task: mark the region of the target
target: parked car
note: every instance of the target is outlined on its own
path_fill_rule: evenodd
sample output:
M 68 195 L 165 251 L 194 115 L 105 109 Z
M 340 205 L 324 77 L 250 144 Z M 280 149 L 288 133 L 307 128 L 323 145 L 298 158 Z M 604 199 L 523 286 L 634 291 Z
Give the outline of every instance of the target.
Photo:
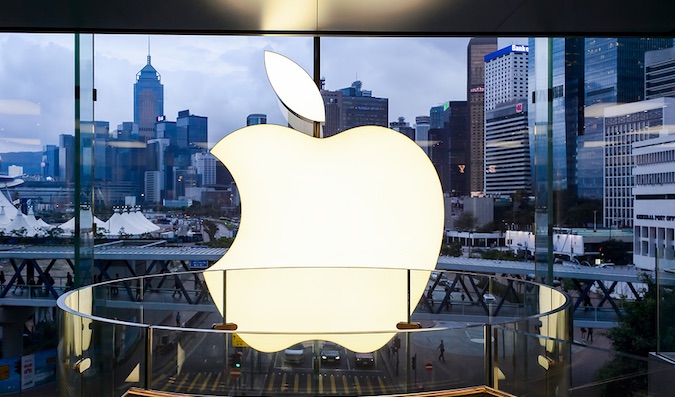
M 284 361 L 290 364 L 300 364 L 304 362 L 304 346 L 302 343 L 298 343 L 284 350 Z
M 374 353 L 370 352 L 368 353 L 356 353 L 355 356 L 355 362 L 356 366 L 365 367 L 372 367 L 374 364 Z
M 330 342 L 325 342 L 322 347 L 320 354 L 322 362 L 327 363 L 331 363 L 336 364 L 341 362 L 340 348 L 337 344 Z

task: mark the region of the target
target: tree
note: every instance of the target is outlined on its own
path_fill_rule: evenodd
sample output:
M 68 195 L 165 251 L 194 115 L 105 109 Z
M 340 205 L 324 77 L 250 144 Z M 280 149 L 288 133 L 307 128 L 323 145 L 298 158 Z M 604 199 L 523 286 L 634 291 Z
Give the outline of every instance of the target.
M 214 240 L 216 234 L 218 230 L 216 223 L 210 220 L 206 219 L 204 219 L 203 221 L 202 219 L 202 224 L 204 232 L 208 235 L 210 241 Z
M 455 229 L 459 231 L 473 231 L 475 228 L 477 223 L 477 219 L 472 213 L 468 212 L 462 212 L 455 221 L 454 224 Z
M 462 244 L 458 242 L 454 242 L 447 245 L 442 245 L 441 250 L 441 255 L 447 256 L 458 257 L 462 255 L 461 245 Z
M 612 263 L 619 265 L 623 265 L 627 264 L 630 260 L 630 256 L 628 253 L 628 244 L 618 240 L 612 239 L 601 242 L 599 250 L 602 258 L 603 262 L 607 262 Z
M 209 241 L 206 245 L 211 248 L 229 248 L 233 242 L 235 238 L 222 237 L 217 239 Z
M 643 274 L 640 281 L 647 286 L 640 291 L 643 295 L 634 301 L 623 303 L 624 312 L 619 321 L 617 326 L 608 330 L 606 336 L 612 342 L 612 347 L 615 352 L 614 357 L 599 370 L 595 377 L 602 383 L 602 395 L 613 396 L 628 396 L 641 395 L 647 391 L 647 376 L 648 366 L 647 359 L 650 352 L 656 351 L 657 345 L 656 319 L 659 314 L 657 310 L 657 287 L 652 277 L 647 274 Z M 661 326 L 661 349 L 669 352 L 675 348 L 675 323 L 670 316 L 660 316 Z M 673 313 L 675 309 L 675 289 L 662 287 L 660 296 L 661 308 L 661 313 Z

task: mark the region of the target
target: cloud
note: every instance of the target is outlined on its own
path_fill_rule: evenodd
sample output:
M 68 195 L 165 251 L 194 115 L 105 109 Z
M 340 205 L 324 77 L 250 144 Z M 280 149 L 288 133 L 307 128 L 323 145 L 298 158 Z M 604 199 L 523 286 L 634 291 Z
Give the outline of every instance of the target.
M 73 44 L 72 35 L 67 35 L 21 34 L 0 34 L 0 100 L 3 104 L 3 110 L 0 114 L 0 151 L 41 150 L 43 145 L 57 143 L 59 133 L 72 133 L 74 126 L 74 89 Z
M 188 109 L 194 114 L 208 117 L 211 145 L 230 132 L 245 126 L 246 116 L 251 113 L 266 113 L 270 123 L 286 124 L 264 71 L 263 50 L 270 49 L 288 56 L 311 73 L 313 41 L 312 37 L 153 35 L 150 39 L 151 61 L 161 76 L 165 92 L 164 112 L 169 120 L 175 120 L 178 111 Z M 348 38 L 326 37 L 321 39 L 321 75 L 326 78 L 326 88 L 332 90 L 350 86 L 355 79 L 363 81 L 363 88 L 372 91 L 374 96 L 389 98 L 389 121 L 403 115 L 412 126 L 417 115 L 428 115 L 430 108 L 449 100 L 463 100 L 466 96 L 466 38 Z M 0 139 L 21 138 L 37 140 L 38 145 L 57 144 L 60 133 L 73 133 L 74 127 L 74 40 L 71 34 L 13 34 L 0 34 L 0 100 L 21 101 L 38 105 L 40 114 L 0 114 Z M 133 121 L 133 86 L 136 75 L 145 64 L 148 51 L 148 35 L 115 35 L 94 35 L 94 76 L 98 99 L 94 105 L 95 119 L 109 122 L 112 130 L 123 121 Z M 508 38 L 500 40 L 501 47 L 514 42 L 525 43 L 526 39 Z M 7 145 L 2 143 L 1 151 L 5 151 Z

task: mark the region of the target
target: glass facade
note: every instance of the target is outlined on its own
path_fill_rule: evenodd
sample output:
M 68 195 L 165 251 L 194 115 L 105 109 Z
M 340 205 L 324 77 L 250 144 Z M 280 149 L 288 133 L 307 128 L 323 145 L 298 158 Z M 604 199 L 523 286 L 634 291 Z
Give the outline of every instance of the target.
M 569 332 L 570 301 L 565 294 L 549 287 L 512 279 L 508 291 L 504 289 L 503 278 L 481 277 L 478 282 L 495 301 L 479 301 L 475 307 L 453 304 L 444 310 L 474 311 L 485 319 L 486 325 L 466 327 L 458 324 L 404 331 L 392 331 L 388 343 L 371 352 L 354 351 L 322 340 L 309 340 L 277 352 L 257 349 L 246 344 L 246 333 L 210 329 L 211 322 L 221 323 L 213 299 L 217 298 L 198 286 L 205 281 L 202 272 L 177 272 L 169 276 L 181 281 L 185 297 L 171 296 L 172 287 L 162 288 L 163 275 L 109 282 L 74 291 L 60 299 L 64 313 L 61 323 L 62 342 L 59 347 L 61 392 L 67 394 L 116 396 L 131 387 L 178 393 L 199 393 L 213 395 L 272 395 L 361 394 L 365 392 L 383 395 L 470 388 L 486 385 L 502 392 L 520 394 L 524 389 L 535 390 L 536 396 L 549 396 L 551 390 L 570 388 L 571 343 L 566 342 Z M 453 294 L 446 291 L 446 297 L 434 303 L 433 298 L 411 303 L 429 322 L 444 315 L 440 312 Z M 442 279 L 468 281 L 477 275 L 445 272 L 429 283 L 435 288 Z M 526 368 L 538 361 L 544 356 L 546 367 Z M 195 296 L 194 305 L 184 305 L 184 298 Z M 461 365 L 455 365 L 457 357 L 461 357 Z M 440 287 L 436 295 L 444 295 Z M 326 334 L 328 340 L 335 336 Z
M 591 288 L 585 278 L 565 278 L 556 262 L 609 263 L 597 247 L 619 237 L 617 218 L 633 229 L 621 231 L 641 247 L 626 250 L 640 255 L 641 271 L 653 266 L 661 295 L 656 352 L 666 357 L 672 351 L 669 297 L 674 240 L 671 225 L 673 196 L 667 185 L 672 172 L 658 160 L 638 163 L 629 158 L 637 139 L 624 139 L 625 135 L 646 129 L 630 123 L 650 122 L 650 139 L 667 139 L 671 120 L 601 118 L 596 125 L 590 117 L 598 104 L 640 101 L 619 96 L 624 79 L 620 49 L 624 39 L 530 38 L 527 114 L 529 141 L 524 148 L 500 151 L 510 161 L 532 162 L 532 199 L 528 197 L 526 182 L 495 181 L 507 185 L 490 198 L 492 206 L 470 208 L 462 201 L 473 193 L 472 161 L 485 162 L 490 153 L 474 154 L 471 141 L 480 84 L 463 85 L 474 66 L 463 56 L 477 40 L 451 38 L 322 37 L 318 58 L 313 37 L 186 36 L 170 35 L 152 36 L 152 65 L 146 53 L 147 35 L 35 35 L 14 33 L 1 36 L 0 50 L 15 57 L 3 57 L 1 84 L 16 97 L 0 100 L 2 202 L 0 208 L 2 345 L 0 366 L 36 362 L 59 342 L 58 370 L 43 364 L 59 379 L 64 395 L 119 394 L 132 386 L 196 394 L 270 394 L 289 391 L 299 394 L 374 394 L 440 390 L 485 385 L 517 395 L 533 390 L 543 396 L 583 389 L 601 391 L 572 360 L 577 351 L 604 354 L 593 370 L 610 361 L 608 350 L 575 341 L 571 334 L 601 320 L 585 317 L 570 328 L 573 307 L 583 316 L 582 294 L 592 295 L 594 304 L 632 305 L 643 292 L 636 283 L 636 294 L 622 302 L 604 286 Z M 218 140 L 264 114 L 267 124 L 288 125 L 264 74 L 262 51 L 271 47 L 300 63 L 322 85 L 327 114 L 324 132 L 364 125 L 388 125 L 400 117 L 429 119 L 428 137 L 417 142 L 435 166 L 444 191 L 448 233 L 466 229 L 465 244 L 443 244 L 442 253 L 456 248 L 461 258 L 490 261 L 500 245 L 507 251 L 504 230 L 521 224 L 524 232 L 535 231 L 534 270 L 521 275 L 551 284 L 553 289 L 503 276 L 466 275 L 454 284 L 427 283 L 436 289 L 410 302 L 419 321 L 439 327 L 395 334 L 387 345 L 370 355 L 342 348 L 343 365 L 315 368 L 324 339 L 304 342 L 299 366 L 285 349 L 272 353 L 240 346 L 232 332 L 212 332 L 210 325 L 223 323 L 199 275 L 177 272 L 211 265 L 213 260 L 194 259 L 201 243 L 231 244 L 239 232 L 242 205 L 236 180 L 206 153 Z M 582 253 L 557 250 L 552 236 L 562 228 L 585 227 L 569 233 L 585 234 L 596 224 L 606 232 Z M 145 73 L 160 92 L 145 93 L 153 112 L 137 112 L 135 86 Z M 626 59 L 637 59 L 647 49 L 666 47 L 673 39 L 626 41 Z M 109 283 L 72 294 L 56 333 L 54 297 L 93 282 Z M 53 58 L 55 83 L 38 72 L 24 74 L 16 63 Z M 151 249 L 177 248 L 183 256 L 175 261 L 142 256 Z M 7 391 L 40 386 L 40 381 L 11 374 Z M 632 172 L 641 175 L 640 212 L 633 211 Z M 48 223 L 33 235 L 27 226 L 8 226 L 23 217 Z M 640 142 L 641 156 L 667 152 L 666 147 Z M 242 347 L 242 375 L 233 376 L 230 362 Z M 355 293 L 348 287 L 321 280 L 337 296 Z M 571 292 L 570 309 L 543 316 L 563 305 L 561 289 Z M 488 214 L 493 221 L 468 224 L 463 215 Z M 477 311 L 486 317 L 461 329 L 446 323 L 464 323 Z M 582 197 L 608 200 L 604 207 L 583 207 Z M 600 188 L 621 189 L 617 193 L 591 193 L 600 171 Z M 277 299 L 284 292 L 255 289 L 250 293 Z M 448 366 L 439 359 L 438 341 L 445 340 Z M 52 341 L 40 353 L 29 350 L 41 338 Z M 312 295 L 332 310 L 338 299 Z M 152 122 L 136 120 L 136 113 L 152 114 Z M 396 219 L 396 226 L 408 233 L 407 219 Z M 49 251 L 30 258 L 35 247 Z M 411 187 L 401 183 L 391 196 Z M 646 365 L 648 358 L 624 357 Z M 18 84 L 20 80 L 33 84 L 33 91 Z M 82 315 L 90 304 L 94 319 Z M 642 371 L 625 374 L 643 380 Z M 354 198 L 336 194 L 335 202 Z M 522 316 L 506 322 L 507 313 Z M 637 92 L 635 81 L 625 91 Z M 490 123 L 505 115 L 487 116 Z M 406 291 L 390 296 L 403 300 Z M 137 278 L 158 273 L 153 280 Z M 601 127 L 602 139 L 592 134 Z M 119 257 L 110 252 L 122 246 Z M 215 369 L 197 359 L 208 359 Z
M 603 107 L 645 100 L 645 52 L 672 47 L 673 43 L 672 38 L 585 38 L 584 73 L 584 104 L 585 108 L 583 136 L 579 136 L 578 148 L 577 175 L 580 197 L 598 199 L 602 197 L 602 165 L 604 134 L 602 111 Z

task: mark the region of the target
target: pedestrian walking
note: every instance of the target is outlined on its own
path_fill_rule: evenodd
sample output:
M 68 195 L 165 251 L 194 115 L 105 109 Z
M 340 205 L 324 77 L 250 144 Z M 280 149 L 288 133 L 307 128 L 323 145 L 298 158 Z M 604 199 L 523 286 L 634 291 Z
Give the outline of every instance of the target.
M 440 351 L 438 358 L 441 361 L 445 362 L 444 352 L 445 350 L 444 343 L 442 339 L 437 349 Z
M 178 278 L 176 277 L 174 284 L 174 290 L 172 296 L 174 298 L 177 293 L 179 298 L 182 296 L 182 293 L 180 289 L 180 283 Z
M 117 296 L 119 291 L 118 290 L 118 282 L 116 281 L 112 283 L 111 282 L 111 287 L 110 291 L 112 296 Z M 119 275 L 117 272 L 115 275 L 115 280 L 119 279 Z
M 181 320 L 181 316 L 180 312 L 177 312 L 175 319 L 176 321 L 176 325 L 177 327 L 181 327 L 182 325 Z
M 36 283 L 33 277 L 29 277 L 27 283 L 29 291 L 29 295 L 32 297 L 35 297 L 36 295 L 36 291 L 35 286 L 36 288 Z
M 17 289 L 19 289 L 19 295 L 23 295 L 23 293 L 25 282 L 21 275 L 19 275 L 16 281 L 14 288 L 12 292 L 13 294 L 17 294 Z
M 462 292 L 461 297 L 462 302 L 464 302 L 466 297 L 464 293 L 463 294 Z
M 587 329 L 585 327 L 581 327 L 581 333 L 582 339 L 586 340 Z
M 0 269 L 0 285 L 4 286 L 4 285 L 6 281 L 5 275 L 3 270 L 2 272 Z
M 450 308 L 452 305 L 452 298 L 449 286 L 445 286 L 445 290 L 446 296 L 445 295 L 446 303 L 446 310 L 450 310 Z
M 589 326 L 588 331 L 588 337 L 587 339 L 592 342 L 593 342 L 593 328 L 590 328 Z

